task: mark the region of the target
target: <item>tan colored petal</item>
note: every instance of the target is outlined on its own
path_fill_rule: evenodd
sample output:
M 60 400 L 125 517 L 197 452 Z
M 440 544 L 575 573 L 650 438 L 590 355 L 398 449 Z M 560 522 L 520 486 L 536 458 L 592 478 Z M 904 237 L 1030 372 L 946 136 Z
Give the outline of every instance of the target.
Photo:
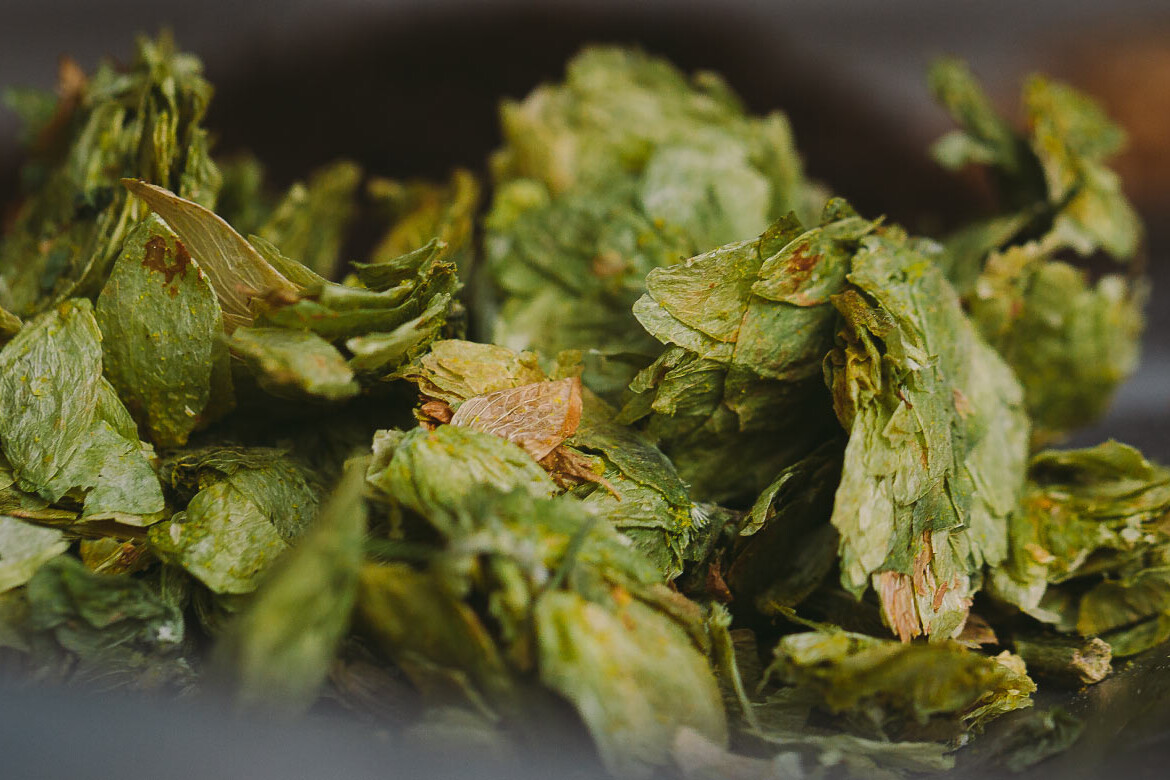
M 915 600 L 912 578 L 898 572 L 884 571 L 875 576 L 877 589 L 886 619 L 892 629 L 902 642 L 907 642 L 923 633 L 918 615 Z
M 451 418 L 451 425 L 467 427 L 504 438 L 520 446 L 536 460 L 543 459 L 576 431 L 581 419 L 582 402 L 580 380 L 576 376 L 559 380 L 533 383 L 472 398 L 463 403 Z

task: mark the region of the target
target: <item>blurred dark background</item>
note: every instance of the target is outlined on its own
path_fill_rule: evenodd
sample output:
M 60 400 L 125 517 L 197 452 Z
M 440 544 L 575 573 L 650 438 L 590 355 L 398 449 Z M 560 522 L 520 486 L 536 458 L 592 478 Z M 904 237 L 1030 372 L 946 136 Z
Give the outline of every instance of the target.
M 217 92 L 207 123 L 218 135 L 217 152 L 251 150 L 266 164 L 276 184 L 286 184 L 328 160 L 349 156 L 375 175 L 440 177 L 456 164 L 478 169 L 498 141 L 495 104 L 503 96 L 520 97 L 541 81 L 559 78 L 566 59 L 584 44 L 601 40 L 637 44 L 684 67 L 719 70 L 755 112 L 781 108 L 789 114 L 809 171 L 862 208 L 931 233 L 945 229 L 955 218 L 990 206 L 977 180 L 946 174 L 928 159 L 925 147 L 950 125 L 925 86 L 925 66 L 939 53 L 965 56 L 1004 110 L 1016 115 L 1019 80 L 1034 69 L 1060 76 L 1096 95 L 1131 134 L 1131 148 L 1116 164 L 1148 224 L 1149 267 L 1154 284 L 1143 365 L 1103 422 L 1078 436 L 1075 443 L 1094 443 L 1109 435 L 1131 442 L 1163 460 L 1170 460 L 1170 308 L 1161 302 L 1170 292 L 1170 8 L 1166 0 L 1071 1 L 801 0 L 686 2 L 680 0 L 515 2 L 508 0 L 42 0 L 0 0 L 0 85 L 54 87 L 59 56 L 66 53 L 90 71 L 102 57 L 129 60 L 134 33 L 170 26 L 181 46 L 200 55 Z M 299 777 L 415 777 L 419 767 L 334 727 L 243 730 L 199 712 L 159 714 L 136 703 L 9 696 L 0 693 L 0 776 Z M 1135 777 L 1163 777 L 1167 725 L 1170 721 L 1170 683 L 1135 673 L 1098 685 L 1080 707 L 1094 715 L 1086 742 L 1138 758 L 1110 758 L 1107 766 Z M 16 117 L 0 108 L 0 204 L 11 203 L 17 193 Z M 1065 776 L 1100 776 L 1106 761 L 1082 750 L 1054 765 Z M 137 745 L 127 757 L 117 752 L 127 743 Z M 53 749 L 72 742 L 77 750 Z

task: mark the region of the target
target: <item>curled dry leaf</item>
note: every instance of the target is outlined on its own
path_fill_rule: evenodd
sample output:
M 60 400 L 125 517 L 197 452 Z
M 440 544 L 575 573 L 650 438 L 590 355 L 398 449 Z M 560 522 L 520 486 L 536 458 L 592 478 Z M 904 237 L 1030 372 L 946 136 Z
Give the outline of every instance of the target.
M 423 401 L 419 408 L 419 413 L 422 418 L 421 424 L 431 430 L 439 424 L 446 424 L 450 423 L 453 417 L 453 412 L 451 408 L 445 401 L 431 399 Z

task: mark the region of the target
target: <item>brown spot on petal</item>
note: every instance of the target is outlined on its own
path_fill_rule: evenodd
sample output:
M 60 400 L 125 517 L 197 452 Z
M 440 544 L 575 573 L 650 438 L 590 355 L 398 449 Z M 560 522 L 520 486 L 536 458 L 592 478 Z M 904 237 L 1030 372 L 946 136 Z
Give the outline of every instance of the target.
M 941 608 L 945 596 L 949 589 L 949 583 L 943 582 L 935 592 L 932 602 L 932 609 L 936 612 Z
M 166 240 L 160 236 L 154 236 L 146 242 L 142 266 L 164 275 L 164 284 L 169 286 L 177 278 L 184 278 L 192 261 L 190 255 L 181 241 L 176 240 L 172 263 L 168 263 L 168 258 L 172 255 L 168 250 Z M 172 290 L 172 297 L 178 293 Z
M 788 260 L 787 263 L 788 268 L 794 273 L 807 275 L 817 264 L 821 259 L 821 255 L 815 254 L 806 254 L 809 245 L 805 245 L 797 248 Z
M 923 532 L 923 546 L 915 558 L 912 575 L 915 592 L 920 595 L 925 595 L 933 589 L 933 577 L 929 567 L 933 557 L 933 551 L 929 532 Z

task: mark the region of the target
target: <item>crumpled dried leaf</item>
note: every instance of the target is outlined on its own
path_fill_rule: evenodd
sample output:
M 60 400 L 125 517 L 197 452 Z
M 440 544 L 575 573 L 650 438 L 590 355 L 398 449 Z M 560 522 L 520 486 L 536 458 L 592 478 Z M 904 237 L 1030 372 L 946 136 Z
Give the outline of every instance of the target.
M 936 158 L 951 169 L 972 163 L 993 166 L 1006 214 L 967 226 L 950 239 L 943 262 L 979 329 L 1015 370 L 1024 386 L 1029 411 L 1036 420 L 1036 440 L 1043 442 L 1100 417 L 1118 385 L 1135 371 L 1146 290 L 1144 281 L 1134 274 L 1108 273 L 1092 284 L 1087 273 L 1067 263 L 1069 254 L 1087 258 L 1100 251 L 1123 263 L 1135 256 L 1142 236 L 1139 220 L 1121 190 L 1118 177 L 1104 163 L 1124 146 L 1125 132 L 1110 122 L 1094 101 L 1067 86 L 1038 76 L 1029 77 L 1022 92 L 1029 133 L 1022 137 L 999 117 L 964 63 L 944 59 L 931 68 L 932 89 L 963 128 L 945 136 L 935 147 Z
M 208 132 L 200 125 L 211 96 L 211 86 L 201 77 L 202 65 L 195 56 L 177 51 L 169 34 L 153 39 L 139 37 L 129 70 L 107 60 L 88 81 L 75 67 L 63 69 L 63 86 L 53 119 L 39 129 L 25 173 L 30 193 L 0 245 L 0 276 L 6 284 L 16 314 L 29 317 L 73 296 L 93 296 L 101 289 L 124 240 L 145 212 L 118 184 L 122 177 L 140 178 L 171 189 L 198 203 L 212 206 L 220 183 L 219 171 L 210 158 Z
M 362 493 L 364 474 L 361 462 L 348 466 L 346 473 L 315 522 L 267 576 L 255 598 L 218 639 L 212 655 L 213 672 L 230 687 L 235 704 L 242 709 L 259 709 L 290 717 L 304 712 L 316 699 L 350 620 L 350 611 L 356 599 L 366 516 Z
M 1127 141 L 1123 130 L 1111 122 L 1094 100 L 1068 86 L 1036 74 L 1028 78 L 1022 90 L 1022 101 L 1027 117 L 1029 136 L 1021 137 L 998 114 L 963 61 L 944 58 L 933 65 L 930 75 L 932 89 L 962 128 L 947 135 L 935 146 L 935 157 L 950 169 L 972 163 L 996 166 L 1003 180 L 1011 209 L 1041 205 L 1051 211 L 1048 246 L 1066 246 L 1085 256 L 1100 248 L 1120 261 L 1133 256 L 1141 234 L 1139 219 L 1121 191 L 1118 177 L 1103 164 L 1120 151 Z
M 109 384 L 102 377 L 101 336 L 89 300 L 77 299 L 64 302 L 31 320 L 0 352 L 0 445 L 20 487 L 53 503 L 70 493 L 85 502 L 85 515 L 93 519 L 115 518 L 138 526 L 158 520 L 165 507 L 161 489 L 149 460 L 150 453 L 137 439 L 134 423 Z
M 176 513 L 170 520 L 156 525 L 150 534 L 151 548 L 162 561 L 179 566 L 217 593 L 249 593 L 258 586 L 260 575 L 289 547 L 260 509 L 229 482 L 225 481 L 208 486 L 193 497 L 184 511 Z
M 718 689 L 705 659 L 689 641 L 684 631 L 667 616 L 634 599 L 612 612 L 569 591 L 543 594 L 533 605 L 541 681 L 573 702 L 595 739 L 605 765 L 615 776 L 641 778 L 652 776 L 654 767 L 668 762 L 676 730 L 690 727 L 720 745 L 727 740 L 726 726 Z
M 84 438 L 93 424 L 102 375 L 100 342 L 101 337 L 88 300 L 64 303 L 59 309 L 37 317 L 0 351 L 0 442 L 13 471 L 23 485 L 38 492 L 46 491 L 48 500 L 56 500 L 74 485 L 45 490 L 84 444 Z
M 416 355 L 443 332 L 447 324 L 446 319 L 453 305 L 451 295 L 445 293 L 434 296 L 421 313 L 386 332 L 377 332 L 350 338 L 344 343 L 352 356 L 349 361 L 350 367 L 364 375 L 392 372 Z
M 1100 418 L 1109 406 L 1116 388 L 1136 370 L 1144 321 L 1142 313 L 1146 295 L 1141 285 L 1111 273 L 1092 283 L 1087 272 L 1052 258 L 1033 243 L 991 254 L 973 292 L 967 299 L 968 310 L 983 335 L 1014 369 L 1024 387 L 1027 406 L 1041 428 L 1041 440 Z
M 423 313 L 431 304 L 433 299 L 448 298 L 459 288 L 453 265 L 442 260 L 439 244 L 435 243 L 394 261 L 394 280 L 384 287 L 385 279 L 377 275 L 378 268 L 359 269 L 358 279 L 370 279 L 373 286 L 320 283 L 291 303 L 280 301 L 264 306 L 263 323 L 289 328 L 310 330 L 331 341 L 354 338 L 377 332 L 388 332 Z
M 574 493 L 631 540 L 638 549 L 652 561 L 667 579 L 674 579 L 688 566 L 702 564 L 729 519 L 725 511 L 713 505 L 692 502 L 689 487 L 666 456 L 646 438 L 631 428 L 617 422 L 617 411 L 591 393 L 587 393 L 581 425 L 568 444 L 571 449 L 597 461 L 600 479 L 575 489 Z
M 771 186 L 766 198 L 778 216 L 802 204 L 800 165 L 792 149 L 787 122 L 778 112 L 761 119 L 748 117 L 727 84 L 718 75 L 704 71 L 690 79 L 665 61 L 637 51 L 612 47 L 588 48 L 568 63 L 564 84 L 540 86 L 521 102 L 506 101 L 501 108 L 501 123 L 506 145 L 491 160 L 497 179 L 527 178 L 540 180 L 554 193 L 601 185 L 628 169 L 640 170 L 647 166 L 658 149 L 692 146 L 711 150 L 724 143 L 726 154 L 741 153 L 745 166 L 757 166 Z
M 395 432 L 400 438 L 386 451 L 392 454 L 387 462 L 376 458 L 371 464 L 367 479 L 396 501 L 425 516 L 440 517 L 462 505 L 467 494 L 478 486 L 487 485 L 503 492 L 523 490 L 535 496 L 552 496 L 558 491 L 555 483 L 527 453 L 517 445 L 490 434 L 459 426 L 445 425 L 430 432 L 420 427 L 405 434 Z M 379 432 L 376 436 L 386 439 L 392 432 Z
M 551 355 L 571 347 L 585 350 L 592 362 L 585 381 L 592 389 L 607 395 L 618 394 L 639 366 L 645 364 L 655 352 L 654 342 L 632 322 L 630 307 L 644 288 L 644 275 L 653 268 L 672 263 L 693 253 L 693 245 L 675 230 L 638 212 L 630 187 L 602 193 L 570 193 L 552 202 L 545 193 L 532 204 L 531 190 L 543 192 L 533 181 L 519 180 L 503 186 L 497 194 L 486 224 L 485 265 L 502 297 L 498 312 L 484 326 L 494 342 L 518 351 L 532 349 Z
M 25 584 L 35 573 L 41 565 L 66 551 L 71 544 L 59 530 L 37 526 L 17 518 L 0 515 L 0 593 L 7 591 Z
M 1170 470 L 1150 463 L 1136 449 L 1111 441 L 1088 449 L 1040 452 L 1031 461 L 1027 486 L 1019 510 L 1012 515 L 1009 534 L 1010 554 L 1002 567 L 992 571 L 990 592 L 1037 619 L 1066 632 L 1076 631 L 1086 636 L 1103 635 L 1117 657 L 1132 655 L 1170 636 L 1165 615 L 1170 614 L 1170 532 L 1165 519 L 1170 507 Z
M 89 572 L 78 559 L 62 555 L 40 566 L 27 585 L 28 625 L 33 653 L 39 664 L 49 667 L 60 654 L 78 659 L 82 666 L 68 673 L 74 677 L 105 676 L 119 671 L 139 677 L 138 684 L 144 687 L 169 681 L 183 682 L 190 675 L 179 655 L 182 650 L 186 631 L 181 610 L 146 582 L 126 575 L 103 575 Z
M 932 245 L 911 241 L 891 230 L 866 238 L 853 258 L 848 287 L 832 301 L 843 317 L 838 345 L 824 363 L 838 417 L 850 435 L 831 520 L 841 534 L 841 584 L 858 595 L 872 582 L 881 599 L 886 622 L 904 641 L 920 634 L 955 637 L 962 630 L 983 564 L 995 565 L 1006 556 L 1007 517 L 1019 498 L 1029 430 L 1020 387 L 1010 370 L 982 340 L 963 314 L 957 296 L 931 259 Z
M 656 568 L 582 503 L 567 495 L 552 500 L 521 489 L 501 496 L 489 480 L 465 479 L 444 503 L 414 506 L 444 539 L 421 573 L 403 563 L 366 567 L 360 601 L 362 615 L 389 656 L 401 660 L 408 674 L 430 695 L 449 702 L 454 695 L 489 715 L 523 719 L 536 705 L 523 706 L 517 674 L 535 670 L 546 684 L 569 699 L 583 716 L 609 765 L 646 775 L 652 765 L 664 764 L 675 727 L 685 723 L 722 742 L 726 728 L 717 686 L 701 652 L 702 614 L 699 608 L 664 586 Z M 597 711 L 618 696 L 638 712 L 673 697 L 688 704 L 659 712 L 653 719 L 629 721 L 621 710 Z M 451 431 L 493 439 L 487 435 L 444 424 L 430 435 Z M 613 678 L 613 655 L 620 654 L 629 673 Z M 648 662 L 650 655 L 678 659 L 666 669 Z M 427 463 L 413 468 L 415 483 L 425 480 Z M 448 619 L 420 622 L 423 612 Z M 397 463 L 403 443 L 394 453 L 392 463 Z
M 979 729 L 990 719 L 1012 710 L 1031 706 L 1030 694 L 1036 689 L 1019 658 L 1007 653 L 991 658 L 951 643 L 902 643 L 841 631 L 817 631 L 787 635 L 776 645 L 776 656 L 768 672 L 791 684 L 809 687 L 819 695 L 821 706 L 834 713 L 849 712 L 872 721 L 886 733 L 904 732 L 909 734 L 939 718 Z
M 80 521 L 87 522 L 110 520 L 129 526 L 147 526 L 163 518 L 167 510 L 152 463 L 154 454 L 150 448 L 113 430 L 104 420 L 91 430 L 89 447 L 70 465 L 81 473 L 93 475 L 94 485 L 85 495 Z
M 131 232 L 96 303 L 95 315 L 102 333 L 103 371 L 131 413 L 156 444 L 164 447 L 181 446 L 196 427 L 229 410 L 232 401 L 228 355 L 222 344 L 221 312 L 215 293 L 179 238 L 158 217 L 151 215 Z
M 77 519 L 79 512 L 54 508 L 42 497 L 25 491 L 16 486 L 16 477 L 0 450 L 0 513 L 18 518 L 41 522 L 51 525 L 60 525 L 72 523 Z
M 242 359 L 255 376 L 259 386 L 274 395 L 297 400 L 316 399 L 330 401 L 346 400 L 359 394 L 360 388 L 346 359 L 334 346 L 314 333 L 280 328 L 252 327 L 238 327 L 227 341 L 232 354 Z
M 245 239 L 215 213 L 150 184 L 127 180 L 124 185 L 154 208 L 179 236 L 205 272 L 220 301 L 227 330 L 252 325 L 316 334 L 328 342 L 343 343 L 351 354 L 350 367 L 373 380 L 393 372 L 424 349 L 440 333 L 455 310 L 454 297 L 460 286 L 454 263 L 446 259 L 446 245 L 436 239 L 402 256 L 354 266 L 356 277 L 343 284 L 334 283 L 284 253 L 261 235 Z M 305 381 L 277 381 L 271 369 L 290 362 L 289 346 L 282 349 L 286 356 L 265 369 L 258 345 L 239 343 L 237 348 L 246 352 L 261 375 L 262 386 L 292 385 L 308 392 Z M 337 398 L 356 393 L 358 388 L 345 379 L 333 359 L 333 387 L 318 387 L 309 394 Z M 268 329 L 268 342 L 314 341 L 307 336 L 281 336 Z M 327 353 L 323 345 L 316 344 L 314 352 Z M 307 377 L 304 366 L 294 372 Z
M 460 285 L 453 263 L 446 259 L 443 245 L 435 239 L 414 251 L 381 263 L 355 265 L 355 278 L 344 284 L 335 284 L 322 279 L 303 278 L 306 288 L 300 296 L 290 300 L 274 299 L 255 302 L 261 313 L 258 321 L 264 325 L 312 332 L 331 342 L 343 343 L 352 356 L 349 360 L 351 368 L 370 379 L 393 378 L 397 369 L 423 351 L 443 330 L 456 310 L 454 299 Z M 302 266 L 270 251 L 269 257 L 290 273 L 308 271 Z
M 271 519 L 280 535 L 287 541 L 295 540 L 316 518 L 320 485 L 315 475 L 285 449 L 264 447 L 209 446 L 177 452 L 161 465 L 160 470 L 167 482 L 186 501 L 206 486 L 224 480 L 229 481 Z
M 928 75 L 931 90 L 937 99 L 952 115 L 961 128 L 944 135 L 935 145 L 932 151 L 940 163 L 949 168 L 958 169 L 970 163 L 995 164 L 1008 176 L 1022 185 L 1028 183 L 1035 185 L 1026 195 L 1037 198 L 1043 196 L 1038 167 L 1030 152 L 1026 140 L 1019 137 L 1008 122 L 999 116 L 992 102 L 984 92 L 965 63 L 959 59 L 943 58 L 933 64 Z
M 541 86 L 520 103 L 505 102 L 500 111 L 505 145 L 492 159 L 497 191 L 487 222 L 486 265 L 504 300 L 489 327 L 494 341 L 516 350 L 535 349 L 549 355 L 571 348 L 591 351 L 583 379 L 590 388 L 613 399 L 636 370 L 654 357 L 654 345 L 630 322 L 628 309 L 642 291 L 646 272 L 725 243 L 758 234 L 768 223 L 793 209 L 806 215 L 820 198 L 804 181 L 786 119 L 777 112 L 763 118 L 748 117 L 728 87 L 713 74 L 701 74 L 690 80 L 667 63 L 638 52 L 602 47 L 586 49 L 569 63 L 564 84 Z
M 380 649 L 397 664 L 428 699 L 438 702 L 465 699 L 489 714 L 494 714 L 493 706 L 511 701 L 514 681 L 488 631 L 472 609 L 457 599 L 431 574 L 417 571 L 407 563 L 368 564 L 362 569 L 358 602 L 358 615 Z
M 749 602 L 762 613 L 776 615 L 781 608 L 794 608 L 824 581 L 836 564 L 839 540 L 833 525 L 828 521 L 841 466 L 841 449 L 838 444 L 830 443 L 783 471 L 756 501 L 739 529 L 740 538 L 733 549 L 725 578 L 736 599 Z
M 547 380 L 533 352 L 516 353 L 508 348 L 454 339 L 443 339 L 433 343 L 429 351 L 410 364 L 403 366 L 397 375 L 416 384 L 422 395 L 454 405 L 470 398 Z
M 165 562 L 181 567 L 217 594 L 238 594 L 254 592 L 266 570 L 312 522 L 317 510 L 317 492 L 302 468 L 278 450 L 252 449 L 220 449 L 188 454 L 170 466 L 175 485 L 193 477 L 197 490 L 188 501 L 185 510 L 174 515 L 169 521 L 154 526 L 148 535 L 152 551 Z
M 777 222 L 756 239 L 734 243 L 647 275 L 647 293 L 634 306 L 634 314 L 645 329 L 667 346 L 656 362 L 641 372 L 630 387 L 638 395 L 624 407 L 620 420 L 627 422 L 645 418 L 646 433 L 657 440 L 699 499 L 719 501 L 751 501 L 783 470 L 833 434 L 834 428 L 821 375 L 821 362 L 832 346 L 836 314 L 829 297 L 840 290 L 859 242 L 876 224 L 860 218 L 844 203 L 836 200 L 827 206 L 820 226 L 805 231 L 792 216 Z
M 1104 161 L 1118 153 L 1126 143 L 1125 131 L 1110 121 L 1096 101 L 1066 85 L 1035 74 L 1024 85 L 1023 98 L 1031 134 L 1031 146 L 1043 170 L 1050 202 L 1061 204 L 1052 228 L 1053 239 L 1086 255 L 1099 248 L 1122 260 L 1133 256 L 1141 235 L 1140 220 L 1121 190 L 1120 178 L 1104 165 Z

